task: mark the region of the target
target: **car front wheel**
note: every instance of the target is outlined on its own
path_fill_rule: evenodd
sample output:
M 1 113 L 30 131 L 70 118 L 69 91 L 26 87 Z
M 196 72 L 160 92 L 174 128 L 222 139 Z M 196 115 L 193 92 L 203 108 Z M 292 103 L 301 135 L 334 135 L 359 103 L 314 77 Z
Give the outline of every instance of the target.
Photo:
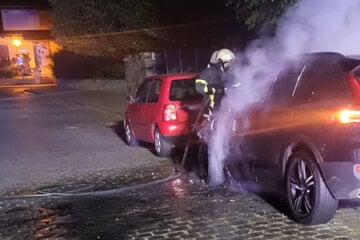
M 155 152 L 157 156 L 162 157 L 169 157 L 172 151 L 172 146 L 168 143 L 165 141 L 158 128 L 155 128 L 154 134 L 154 138 Z
M 130 127 L 127 121 L 125 119 L 124 121 L 124 127 L 126 143 L 130 146 L 137 146 L 137 141 L 133 135 Z
M 293 155 L 290 159 L 287 167 L 286 178 L 286 189 L 287 199 L 289 204 L 290 212 L 295 221 L 307 225 L 313 225 L 325 223 L 331 220 L 333 216 L 334 216 L 338 206 L 338 200 L 334 199 L 327 187 L 322 177 L 318 166 L 313 156 L 308 151 L 300 150 Z

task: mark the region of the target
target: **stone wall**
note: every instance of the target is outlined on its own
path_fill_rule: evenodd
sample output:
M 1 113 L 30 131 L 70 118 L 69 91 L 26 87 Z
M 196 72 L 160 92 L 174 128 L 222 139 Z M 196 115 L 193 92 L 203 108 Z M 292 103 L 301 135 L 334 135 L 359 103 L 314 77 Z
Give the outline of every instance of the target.
M 59 78 L 61 79 L 57 79 L 57 85 L 60 87 L 72 88 L 76 89 L 85 90 L 106 90 L 119 91 L 123 91 L 128 88 L 126 81 L 123 79 L 106 80 L 102 79 L 65 79 Z
M 141 54 L 140 54 L 127 57 L 124 61 L 125 65 L 125 73 L 126 85 L 128 89 L 129 92 L 134 93 L 144 78 L 148 75 L 146 71 L 146 64 L 144 60 L 145 53 Z

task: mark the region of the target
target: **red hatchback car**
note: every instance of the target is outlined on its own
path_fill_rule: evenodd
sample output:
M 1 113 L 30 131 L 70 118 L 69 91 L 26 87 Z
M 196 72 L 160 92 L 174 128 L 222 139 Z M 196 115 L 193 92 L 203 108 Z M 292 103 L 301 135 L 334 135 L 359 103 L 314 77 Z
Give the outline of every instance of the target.
M 135 97 L 131 97 L 125 112 L 124 123 L 127 144 L 131 146 L 136 145 L 138 141 L 154 143 L 156 155 L 163 157 L 169 156 L 174 146 L 186 142 L 186 137 L 190 134 L 192 127 L 201 108 L 202 104 L 202 95 L 196 92 L 195 85 L 195 81 L 197 74 L 193 73 L 182 74 L 160 75 L 148 77 L 141 84 L 136 93 Z

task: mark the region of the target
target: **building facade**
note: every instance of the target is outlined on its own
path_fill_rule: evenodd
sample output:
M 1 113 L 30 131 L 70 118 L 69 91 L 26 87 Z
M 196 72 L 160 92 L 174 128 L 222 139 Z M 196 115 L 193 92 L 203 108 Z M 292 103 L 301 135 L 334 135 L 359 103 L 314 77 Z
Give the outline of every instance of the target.
M 30 3 L 27 1 L 2 1 L 0 4 L 1 24 L 0 35 L 0 59 L 3 66 L 9 63 L 13 71 L 11 78 L 16 78 L 36 80 L 35 82 L 53 82 L 53 64 L 51 56 L 53 42 L 50 33 L 50 28 L 52 24 L 51 17 L 51 9 L 47 2 L 38 0 Z

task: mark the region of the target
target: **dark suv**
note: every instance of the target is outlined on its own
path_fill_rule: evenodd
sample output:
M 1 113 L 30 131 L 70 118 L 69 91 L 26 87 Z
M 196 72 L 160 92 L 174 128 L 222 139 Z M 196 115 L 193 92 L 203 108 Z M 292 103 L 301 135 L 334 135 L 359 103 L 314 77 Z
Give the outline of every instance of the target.
M 308 225 L 324 223 L 332 219 L 336 211 L 339 199 L 360 199 L 360 60 L 335 53 L 313 53 L 302 56 L 299 60 L 290 63 L 288 67 L 275 77 L 264 100 L 251 106 L 247 109 L 246 120 L 251 126 L 245 130 L 240 127 L 234 130 L 234 140 L 235 146 L 232 150 L 234 160 L 228 162 L 227 170 L 232 179 L 240 179 L 243 183 L 258 183 L 257 186 L 267 186 L 267 189 L 284 189 L 292 217 L 298 222 Z M 237 126 L 241 126 L 244 117 L 237 119 Z

